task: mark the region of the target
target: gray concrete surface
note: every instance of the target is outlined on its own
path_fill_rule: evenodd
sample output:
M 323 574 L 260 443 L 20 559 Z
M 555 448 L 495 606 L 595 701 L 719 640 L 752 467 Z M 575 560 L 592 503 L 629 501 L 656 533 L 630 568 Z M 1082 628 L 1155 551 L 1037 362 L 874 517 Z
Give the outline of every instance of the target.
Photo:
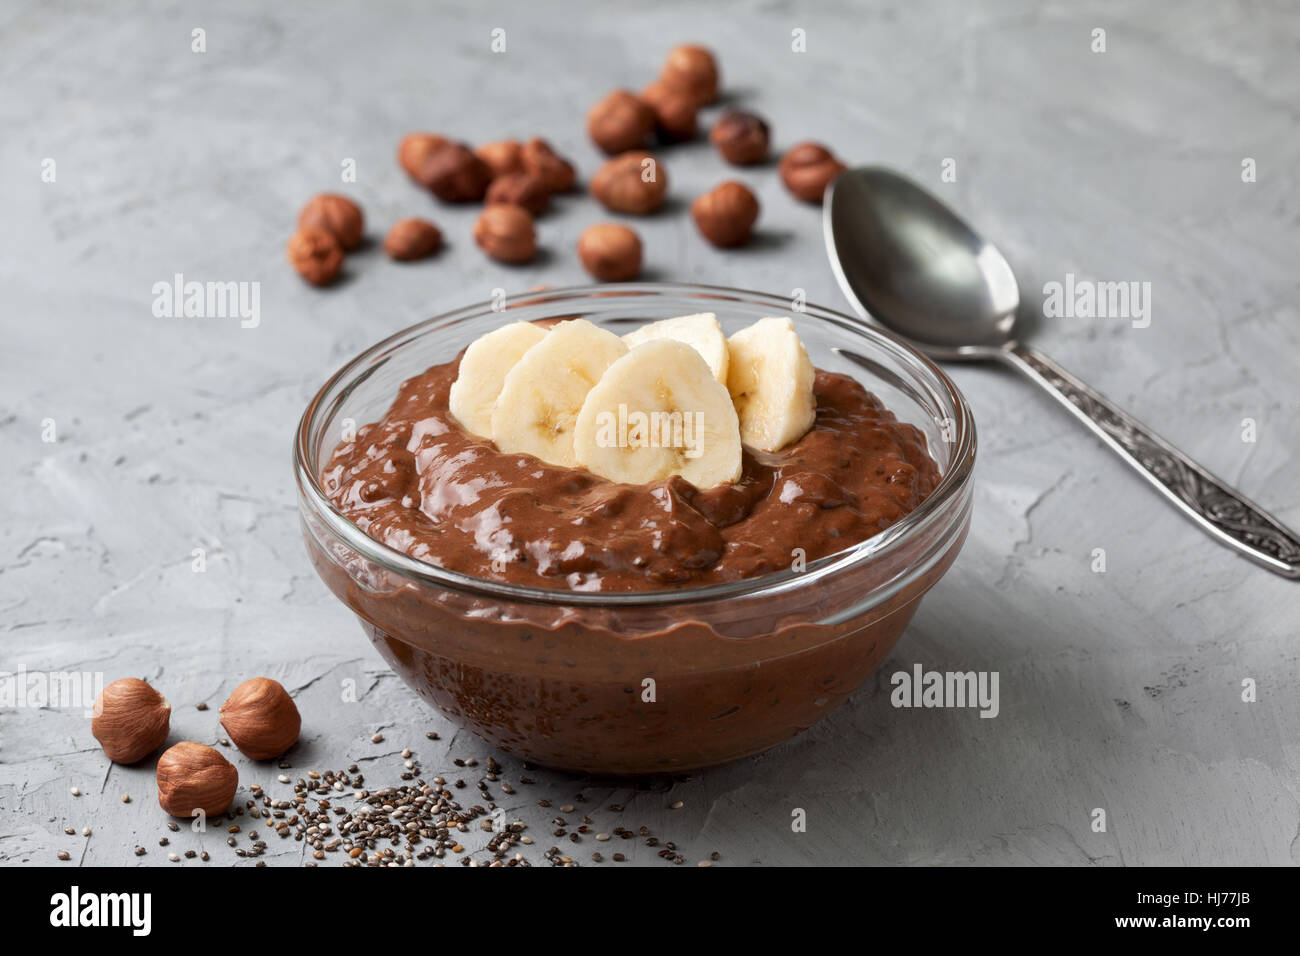
M 1001 243 L 1029 296 L 1063 277 L 1151 282 L 1151 326 L 1104 318 L 1046 320 L 1035 339 L 1047 352 L 1291 524 L 1300 526 L 1297 256 L 1300 152 L 1300 12 L 1276 3 L 743 3 L 724 10 L 693 3 L 552 7 L 371 2 L 354 7 L 248 3 L 59 7 L 15 0 L 0 9 L 0 160 L 5 228 L 0 233 L 0 668 L 146 676 L 176 704 L 172 739 L 217 740 L 216 707 L 241 678 L 267 673 L 294 690 L 307 721 L 290 773 L 363 762 L 372 785 L 395 780 L 408 742 L 430 775 L 488 749 L 426 709 L 382 664 L 349 614 L 314 577 L 300 542 L 289 463 L 290 436 L 306 399 L 344 359 L 404 324 L 508 290 L 584 280 L 571 248 L 583 226 L 606 216 L 586 197 L 565 201 L 539 225 L 546 256 L 523 269 L 488 262 L 469 238 L 475 210 L 443 208 L 408 184 L 392 155 L 402 133 L 427 127 L 474 141 L 544 133 L 589 176 L 600 159 L 583 132 L 586 107 L 608 88 L 650 81 L 670 43 L 693 38 L 718 49 L 730 99 L 770 118 L 778 150 L 807 137 L 825 140 L 851 161 L 892 164 L 939 191 Z M 531 828 L 530 860 L 553 842 L 538 798 L 628 806 L 597 826 L 648 824 L 694 862 L 718 850 L 721 864 L 1287 864 L 1300 860 L 1300 588 L 1232 556 L 1177 515 L 1051 401 L 1000 370 L 952 368 L 975 409 L 982 437 L 974 525 L 962 558 L 931 595 L 880 676 L 814 730 L 768 754 L 661 788 L 633 791 L 542 771 L 502 805 Z M 69 865 L 167 864 L 150 769 L 109 767 L 78 708 L 13 706 L 0 710 L 0 863 Z M 785 195 L 773 165 L 736 173 L 699 142 L 665 153 L 674 205 L 640 223 L 653 278 L 735 284 L 844 305 L 823 255 L 818 214 Z M 443 227 L 450 248 L 433 262 L 397 266 L 374 247 L 348 260 L 348 282 L 324 293 L 305 286 L 283 261 L 299 205 L 328 188 L 363 202 L 374 239 L 398 216 L 428 214 Z M 999 672 L 1001 714 L 892 708 L 887 675 L 912 667 Z M 763 200 L 761 243 L 722 253 L 703 244 L 684 208 L 698 191 L 738 174 Z M 174 276 L 261 283 L 261 322 L 154 317 L 152 286 Z M 236 862 L 218 834 L 172 842 L 211 849 L 214 865 Z M 231 753 L 244 779 L 275 788 L 274 773 Z M 297 866 L 303 845 L 274 842 L 266 862 Z M 489 51 L 493 28 L 506 28 L 506 53 Z M 356 159 L 357 183 L 339 182 L 344 159 Z M 807 832 L 791 832 L 792 809 L 807 810 Z M 340 701 L 344 680 L 357 681 L 359 702 Z M 206 29 L 206 53 L 191 52 L 194 27 Z M 793 30 L 806 30 L 807 53 L 791 52 Z M 957 182 L 940 181 L 945 158 L 956 160 Z M 1257 182 L 1242 182 L 1243 159 L 1256 161 Z M 1244 679 L 1257 681 L 1258 701 L 1242 701 Z M 518 785 L 519 762 L 502 757 L 507 779 Z M 1106 573 L 1092 570 L 1094 548 L 1106 549 Z M 206 551 L 206 572 L 192 572 L 193 549 Z M 1243 419 L 1256 421 L 1257 441 L 1242 441 Z M 660 862 L 639 840 L 634 861 Z M 569 846 L 584 863 L 597 845 Z

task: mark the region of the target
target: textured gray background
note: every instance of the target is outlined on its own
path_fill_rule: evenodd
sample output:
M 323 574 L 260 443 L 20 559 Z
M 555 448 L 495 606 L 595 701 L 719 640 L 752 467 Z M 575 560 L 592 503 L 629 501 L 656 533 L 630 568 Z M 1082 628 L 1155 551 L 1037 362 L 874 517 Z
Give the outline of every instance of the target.
M 172 739 L 217 740 L 216 707 L 239 679 L 265 672 L 293 689 L 307 720 L 294 767 L 338 767 L 364 758 L 373 785 L 395 777 L 408 741 L 430 775 L 487 749 L 422 706 L 391 674 L 308 566 L 299 537 L 289 462 L 290 435 L 307 398 L 346 357 L 410 322 L 508 290 L 584 280 L 571 248 L 583 226 L 607 216 L 585 197 L 566 200 L 539 224 L 545 257 L 523 269 L 488 262 L 468 236 L 475 210 L 442 208 L 407 182 L 393 158 L 401 134 L 426 127 L 473 141 L 544 133 L 589 176 L 600 159 L 583 132 L 585 108 L 610 87 L 648 82 L 670 43 L 694 38 L 718 49 L 729 97 L 771 119 L 777 151 L 804 137 L 825 140 L 850 161 L 892 164 L 932 186 L 1000 242 L 1030 295 L 1063 276 L 1151 281 L 1155 308 L 1148 330 L 1115 319 L 1050 321 L 1035 338 L 1043 349 L 1294 526 L 1300 525 L 1295 378 L 1300 352 L 1295 286 L 1300 148 L 1300 14 L 1288 3 L 908 3 L 873 5 L 757 2 L 706 12 L 701 4 L 567 5 L 565 12 L 373 2 L 351 9 L 248 2 L 111 8 L 8 1 L 0 12 L 0 160 L 3 172 L 0 380 L 0 669 L 72 669 L 148 677 L 176 704 Z M 506 805 L 548 847 L 542 797 L 628 803 L 625 820 L 675 839 L 692 862 L 718 849 L 723 863 L 1276 864 L 1300 861 L 1300 709 L 1297 616 L 1300 588 L 1232 556 L 1178 516 L 1050 400 L 999 370 L 954 367 L 982 430 L 974 521 L 968 545 L 877 678 L 813 731 L 763 756 L 640 793 L 544 771 Z M 66 848 L 76 864 L 163 863 L 151 770 L 109 767 L 76 710 L 0 711 L 0 862 L 49 864 Z M 748 286 L 843 306 L 822 251 L 818 213 L 789 199 L 771 166 L 739 173 L 764 202 L 757 247 L 717 252 L 697 236 L 684 207 L 697 192 L 734 175 L 700 142 L 664 153 L 674 206 L 641 223 L 650 277 Z M 375 248 L 348 259 L 348 282 L 324 293 L 305 286 L 282 259 L 299 205 L 319 189 L 343 190 L 363 203 L 375 239 L 399 216 L 428 214 L 444 228 L 450 248 L 431 263 L 396 265 Z M 892 709 L 887 675 L 912 665 L 1001 672 L 1001 715 Z M 234 319 L 155 319 L 150 287 L 179 271 L 189 279 L 260 281 L 262 326 L 243 331 Z M 269 863 L 297 864 L 302 845 L 274 843 Z M 275 776 L 233 754 L 246 784 Z M 508 53 L 489 53 L 489 32 L 506 28 Z M 808 53 L 789 52 L 791 29 L 807 29 Z M 358 183 L 338 182 L 344 157 L 357 159 Z M 939 183 L 942 158 L 957 159 L 958 182 Z M 360 703 L 339 701 L 345 679 L 360 682 Z M 794 807 L 808 810 L 808 833 L 789 830 Z M 207 53 L 189 51 L 194 26 L 207 29 Z M 1090 52 L 1092 28 L 1107 29 L 1107 53 Z M 1258 183 L 1240 181 L 1242 158 L 1258 161 Z M 1245 677 L 1259 681 L 1259 702 L 1240 701 Z M 207 836 L 216 862 L 233 860 L 218 835 Z M 190 571 L 193 548 L 208 550 L 207 573 Z M 1108 810 L 1108 832 L 1090 831 L 1094 807 Z M 1108 551 L 1107 574 L 1089 569 L 1095 547 Z M 1258 420 L 1258 442 L 1240 440 L 1245 417 Z M 44 158 L 57 160 L 57 182 L 40 182 Z M 40 441 L 45 418 L 56 420 L 58 443 Z M 62 835 L 89 823 L 91 839 Z

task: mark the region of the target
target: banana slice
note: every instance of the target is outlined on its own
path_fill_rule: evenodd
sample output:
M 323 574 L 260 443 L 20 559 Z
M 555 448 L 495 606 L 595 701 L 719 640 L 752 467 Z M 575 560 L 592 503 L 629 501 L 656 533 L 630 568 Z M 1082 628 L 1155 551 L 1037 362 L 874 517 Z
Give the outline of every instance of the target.
M 693 347 L 669 338 L 642 343 L 612 364 L 585 398 L 574 429 L 574 447 L 579 464 L 614 482 L 642 484 L 677 474 L 701 489 L 737 480 L 741 475 L 742 457 L 739 422 L 726 388 L 715 379 L 709 365 Z
M 574 319 L 558 323 L 507 372 L 491 415 L 491 438 L 502 452 L 531 454 L 551 464 L 573 467 L 577 465 L 574 449 L 574 425 L 588 393 L 612 364 L 629 350 L 618 336 L 583 319 Z
M 730 356 L 727 386 L 739 417 L 741 437 L 745 444 L 764 451 L 776 451 L 803 436 L 815 420 L 814 369 L 789 317 L 762 319 L 732 335 L 728 341 Z
M 546 330 L 531 323 L 519 321 L 504 326 L 482 336 L 469 346 L 462 357 L 457 376 L 449 391 L 449 411 L 470 433 L 490 438 L 492 411 L 507 374 L 526 352 L 545 338 Z
M 706 361 L 716 379 L 723 384 L 727 383 L 729 356 L 727 341 L 714 313 L 701 313 L 657 321 L 641 327 L 623 336 L 623 341 L 630 347 L 661 339 L 669 339 L 682 342 L 695 348 Z

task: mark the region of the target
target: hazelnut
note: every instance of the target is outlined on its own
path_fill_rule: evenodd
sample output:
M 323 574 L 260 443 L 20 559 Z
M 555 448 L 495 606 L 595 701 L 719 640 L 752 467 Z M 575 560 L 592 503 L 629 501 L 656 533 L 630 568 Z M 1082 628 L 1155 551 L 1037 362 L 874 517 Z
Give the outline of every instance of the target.
M 755 114 L 742 111 L 731 111 L 724 114 L 715 124 L 710 133 L 710 141 L 726 161 L 735 165 L 750 165 L 762 162 L 767 157 L 769 141 L 769 126 L 763 119 Z
M 328 286 L 337 278 L 341 269 L 344 255 L 343 250 L 332 233 L 320 228 L 301 229 L 291 237 L 286 249 L 287 256 L 292 265 L 307 282 L 317 286 Z
M 145 681 L 133 678 L 123 678 L 110 683 L 95 700 L 92 733 L 110 760 L 120 764 L 136 763 L 160 747 L 166 739 L 169 730 L 170 706 L 160 693 Z
M 482 199 L 493 176 L 491 168 L 464 144 L 449 142 L 439 147 L 427 157 L 422 166 L 418 180 L 429 188 L 438 198 L 450 203 L 474 202 Z
M 363 231 L 363 215 L 359 206 L 348 198 L 335 194 L 318 194 L 301 211 L 298 222 L 299 229 L 320 228 L 332 234 L 344 251 L 356 248 L 361 242 Z
M 479 246 L 491 257 L 507 263 L 523 263 L 532 259 L 536 250 L 536 242 L 533 217 L 527 210 L 519 206 L 507 204 L 489 205 L 480 216 L 474 227 L 474 237 Z
M 400 221 L 393 226 L 383 243 L 384 250 L 393 260 L 410 261 L 425 258 L 436 252 L 441 247 L 441 233 L 433 223 L 419 218 L 409 218 Z
M 524 171 L 522 144 L 516 140 L 506 140 L 482 145 L 475 150 L 476 155 L 488 165 L 494 177 L 498 177 Z
M 488 189 L 485 201 L 488 205 L 502 203 L 520 206 L 537 216 L 545 211 L 549 203 L 550 193 L 542 179 L 528 173 L 513 173 L 495 178 Z
M 280 756 L 290 749 L 297 740 L 301 726 L 301 718 L 292 698 L 278 681 L 260 677 L 248 680 L 238 686 L 220 708 L 220 721 L 232 740 L 242 753 L 254 760 L 269 760 Z
M 740 182 L 730 181 L 723 183 L 711 191 L 700 196 L 692 203 L 691 212 L 699 230 L 711 244 L 721 247 L 731 247 L 743 245 L 749 241 L 752 228 L 759 214 L 759 202 L 752 192 Z
M 606 153 L 614 154 L 644 146 L 655 128 L 655 116 L 650 107 L 629 91 L 620 89 L 610 93 L 591 108 L 587 117 L 587 130 L 594 143 Z
M 635 150 L 621 154 L 606 162 L 593 177 L 590 188 L 593 196 L 607 208 L 613 211 L 639 215 L 651 213 L 664 204 L 667 187 L 667 173 L 651 153 Z
M 602 223 L 588 227 L 582 234 L 576 246 L 580 260 L 589 273 L 600 281 L 621 281 L 633 279 L 639 272 L 642 260 L 642 244 L 636 232 L 627 226 L 611 223 Z
M 557 154 L 545 140 L 534 138 L 524 145 L 522 153 L 522 160 L 525 171 L 543 180 L 552 194 L 568 192 L 575 186 L 576 175 L 573 165 Z
M 200 810 L 206 818 L 216 818 L 227 811 L 234 799 L 238 784 L 238 772 L 234 766 L 213 748 L 195 742 L 185 741 L 176 744 L 163 753 L 157 765 L 156 774 L 159 804 L 165 812 L 174 816 L 191 818 Z
M 687 94 L 669 86 L 662 81 L 657 81 L 645 87 L 639 97 L 649 106 L 655 117 L 657 134 L 661 140 L 668 142 L 681 142 L 695 137 L 699 104 Z
M 666 84 L 685 93 L 698 103 L 707 104 L 716 100 L 719 86 L 719 72 L 713 54 L 706 48 L 695 45 L 679 45 L 670 51 L 662 70 L 660 79 Z
M 799 199 L 812 203 L 820 203 L 829 183 L 847 167 L 837 160 L 830 151 L 820 144 L 812 142 L 803 142 L 786 152 L 779 164 L 779 173 L 788 190 Z
M 398 153 L 399 163 L 411 178 L 427 189 L 429 184 L 422 179 L 422 171 L 427 160 L 436 150 L 448 142 L 444 137 L 427 133 L 414 133 L 405 137 L 400 143 Z

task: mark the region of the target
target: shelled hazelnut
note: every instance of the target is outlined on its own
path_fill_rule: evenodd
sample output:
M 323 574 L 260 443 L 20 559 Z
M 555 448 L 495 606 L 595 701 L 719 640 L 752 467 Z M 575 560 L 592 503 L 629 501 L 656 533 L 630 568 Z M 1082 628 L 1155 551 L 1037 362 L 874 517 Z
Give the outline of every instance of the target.
M 825 147 L 815 142 L 803 142 L 788 150 L 780 161 L 779 172 L 783 182 L 791 193 L 805 202 L 820 203 L 828 184 L 847 167 Z
M 555 152 L 547 141 L 539 138 L 534 138 L 525 143 L 522 149 L 523 170 L 543 180 L 551 194 L 557 194 L 567 192 L 573 189 L 576 181 L 576 173 L 572 164 Z
M 360 244 L 364 229 L 364 218 L 360 206 L 346 197 L 335 194 L 321 193 L 311 199 L 300 212 L 298 223 L 300 229 L 319 228 L 331 233 L 345 251 L 354 249 Z
M 165 812 L 178 817 L 191 818 L 200 810 L 206 818 L 216 818 L 228 809 L 233 801 L 238 785 L 238 772 L 234 766 L 213 748 L 192 741 L 183 741 L 164 751 L 155 770 L 159 804 Z
M 636 232 L 628 227 L 613 223 L 601 223 L 588 227 L 582 234 L 577 245 L 578 255 L 585 269 L 600 281 L 623 281 L 635 278 L 640 270 L 642 259 L 642 243 Z
M 474 226 L 474 238 L 478 245 L 491 257 L 506 263 L 523 263 L 532 259 L 536 251 L 536 238 L 533 217 L 527 210 L 517 205 L 497 204 L 486 207 Z
M 700 196 L 691 204 L 692 215 L 701 233 L 709 242 L 718 247 L 732 247 L 744 245 L 749 241 L 753 226 L 759 215 L 759 203 L 752 191 L 739 182 L 729 181 L 723 183 L 711 191 Z
M 542 179 L 526 172 L 520 172 L 499 176 L 493 180 L 487 191 L 485 202 L 489 205 L 501 203 L 517 205 L 526 209 L 534 215 L 541 215 L 549 206 L 550 192 Z
M 286 248 L 287 258 L 303 278 L 312 285 L 327 286 L 336 280 L 341 270 L 344 256 L 342 248 L 331 233 L 323 229 L 314 227 L 300 230 L 291 237 Z
M 232 740 L 242 753 L 255 760 L 269 760 L 280 756 L 290 749 L 297 740 L 301 726 L 301 718 L 292 698 L 280 683 L 271 679 L 261 677 L 248 680 L 238 686 L 220 708 L 220 721 Z
M 717 98 L 719 83 L 719 71 L 713 54 L 705 47 L 687 44 L 675 47 L 669 52 L 661 73 L 660 79 L 669 86 L 684 92 L 699 104 L 713 103 Z
M 163 744 L 168 734 L 171 711 L 170 705 L 157 690 L 144 681 L 134 678 L 124 678 L 111 682 L 95 699 L 91 730 L 109 760 L 121 764 L 133 764 L 143 759 Z
M 423 187 L 428 188 L 428 183 L 422 179 L 422 173 L 426 161 L 436 150 L 447 143 L 447 139 L 439 135 L 428 133 L 412 133 L 403 138 L 399 146 L 398 155 L 399 163 L 411 178 Z
M 627 90 L 619 89 L 608 94 L 591 108 L 587 117 L 587 130 L 594 143 L 606 153 L 613 154 L 645 146 L 655 127 L 655 115 L 649 106 Z
M 742 111 L 728 111 L 715 123 L 710 133 L 710 141 L 726 161 L 734 165 L 753 165 L 761 162 L 767 157 L 769 142 L 769 126 L 763 119 L 754 113 Z
M 654 113 L 657 137 L 666 142 L 680 142 L 692 139 L 696 133 L 699 104 L 686 93 L 659 80 L 648 85 L 641 91 L 640 98 Z
M 389 232 L 383 243 L 384 250 L 391 258 L 401 261 L 414 261 L 433 255 L 441 247 L 441 233 L 435 225 L 427 220 L 418 218 L 408 218 L 397 222 Z
M 467 146 L 461 143 L 448 142 L 439 147 L 426 158 L 420 172 L 419 181 L 425 184 L 438 198 L 451 203 L 475 202 L 482 200 L 493 177 L 492 169 Z
M 523 155 L 523 145 L 517 140 L 504 140 L 481 145 L 475 149 L 476 155 L 486 163 L 495 177 L 524 172 Z
M 612 158 L 600 168 L 592 179 L 590 189 L 593 196 L 607 208 L 613 211 L 637 215 L 650 214 L 664 204 L 667 188 L 667 172 L 653 155 L 645 151 L 633 150 Z

